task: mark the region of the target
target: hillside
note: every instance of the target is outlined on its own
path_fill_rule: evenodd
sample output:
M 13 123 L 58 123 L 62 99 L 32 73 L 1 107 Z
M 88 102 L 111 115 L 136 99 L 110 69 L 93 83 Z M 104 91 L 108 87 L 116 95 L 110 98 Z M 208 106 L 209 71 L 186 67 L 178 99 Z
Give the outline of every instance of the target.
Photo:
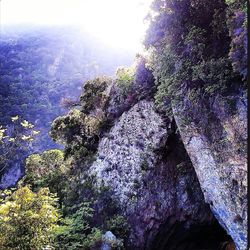
M 89 34 L 76 27 L 40 27 L 12 26 L 1 29 L 0 46 L 0 124 L 4 126 L 11 126 L 11 118 L 17 115 L 21 118 L 30 122 L 40 131 L 39 135 L 29 148 L 29 152 L 17 156 L 12 165 L 22 161 L 27 154 L 33 152 L 40 152 L 47 149 L 56 148 L 61 148 L 61 146 L 53 142 L 48 135 L 48 132 L 52 121 L 58 116 L 67 112 L 68 106 L 77 102 L 81 88 L 83 82 L 98 75 L 114 75 L 117 67 L 121 65 L 130 65 L 133 61 L 133 53 L 114 49 L 102 44 Z M 13 185 L 14 180 L 10 180 L 9 185 Z M 6 173 L 1 171 L 0 177 Z
M 77 98 L 77 105 L 72 105 L 65 113 L 59 106 L 46 117 L 51 124 L 49 135 L 53 141 L 63 147 L 32 154 L 25 159 L 25 175 L 18 181 L 16 190 L 10 191 L 0 205 L 0 221 L 4 227 L 0 235 L 0 247 L 17 249 L 20 244 L 24 249 L 99 250 L 248 250 L 247 216 L 248 202 L 247 163 L 247 38 L 246 1 L 202 0 L 154 0 L 147 18 L 150 24 L 144 42 L 146 53 L 135 57 L 133 66 L 118 67 L 115 74 L 111 73 L 117 65 L 108 66 L 109 76 L 101 76 L 107 67 L 100 64 L 99 71 L 88 73 L 88 79 L 81 76 L 70 86 L 66 79 L 75 79 L 74 74 L 67 71 L 71 64 L 65 57 L 63 73 L 55 69 L 61 59 L 60 49 L 41 76 L 54 78 L 52 99 L 45 95 L 52 110 L 61 97 Z M 67 48 L 68 42 L 64 53 L 72 54 L 74 49 Z M 54 216 L 45 216 L 44 207 Z M 77 69 L 77 62 L 72 68 L 73 72 Z M 80 79 L 84 80 L 79 92 Z M 30 101 L 31 111 L 35 106 Z M 38 242 L 35 233 L 41 238 Z M 22 231 L 18 232 L 20 223 Z

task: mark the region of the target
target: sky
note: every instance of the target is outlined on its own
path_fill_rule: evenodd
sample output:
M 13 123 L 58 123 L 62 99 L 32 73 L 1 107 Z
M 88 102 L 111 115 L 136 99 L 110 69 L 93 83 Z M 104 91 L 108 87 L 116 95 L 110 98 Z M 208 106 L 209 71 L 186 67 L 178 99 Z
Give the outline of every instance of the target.
M 147 25 L 143 18 L 147 15 L 152 0 L 0 0 L 0 24 L 3 25 L 15 24 L 50 25 L 67 25 L 76 24 L 81 26 L 85 30 L 89 32 L 96 37 L 106 43 L 117 48 L 123 48 L 136 50 L 140 50 L 142 47 L 141 43 L 143 39 L 147 26 Z

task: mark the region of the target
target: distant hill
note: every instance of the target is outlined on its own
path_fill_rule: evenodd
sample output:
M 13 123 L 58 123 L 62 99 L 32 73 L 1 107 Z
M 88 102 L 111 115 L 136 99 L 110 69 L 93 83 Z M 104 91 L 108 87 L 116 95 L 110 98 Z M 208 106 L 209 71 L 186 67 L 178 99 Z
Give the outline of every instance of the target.
M 128 51 L 116 50 L 110 47 L 104 45 L 89 34 L 76 27 L 46 27 L 12 26 L 1 30 L 0 43 L 0 124 L 7 125 L 10 121 L 10 117 L 17 115 L 35 124 L 37 128 L 41 130 L 41 135 L 35 149 L 40 150 L 57 147 L 47 135 L 52 120 L 59 115 L 65 113 L 65 109 L 59 105 L 63 98 L 69 98 L 75 100 L 78 96 L 82 85 L 84 81 L 98 75 L 113 75 L 117 67 L 122 65 L 127 66 L 133 62 L 134 52 Z
M 23 119 L 27 120 L 35 125 L 35 129 L 40 131 L 39 135 L 26 152 L 22 152 L 11 160 L 10 166 L 0 173 L 0 182 L 6 183 L 2 186 L 7 186 L 14 185 L 20 176 L 20 173 L 15 175 L 17 169 L 22 169 L 22 163 L 28 154 L 42 151 L 53 148 L 62 148 L 62 146 L 54 143 L 48 135 L 51 123 L 55 118 L 67 112 L 66 108 L 61 105 L 63 99 L 76 101 L 80 93 L 82 84 L 87 80 L 99 75 L 114 75 L 115 71 L 118 66 L 129 66 L 133 61 L 135 53 L 131 51 L 119 50 L 104 45 L 89 34 L 76 27 L 47 27 L 14 26 L 1 28 L 0 43 L 0 125 L 6 126 L 10 126 L 12 117 L 17 115 Z

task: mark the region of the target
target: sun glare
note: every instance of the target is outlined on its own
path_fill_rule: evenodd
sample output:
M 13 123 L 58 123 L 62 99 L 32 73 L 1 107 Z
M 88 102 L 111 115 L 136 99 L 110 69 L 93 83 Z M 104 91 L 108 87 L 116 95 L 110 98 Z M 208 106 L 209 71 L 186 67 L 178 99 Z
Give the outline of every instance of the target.
M 107 43 L 114 47 L 137 50 L 141 50 L 141 44 L 146 28 L 147 28 L 144 19 L 149 9 L 150 4 L 152 0 L 3 0 L 0 2 L 1 6 L 1 24 L 3 25 L 7 24 L 28 23 L 34 24 L 57 25 L 74 24 L 81 25 L 83 29 L 89 32 L 105 43 Z

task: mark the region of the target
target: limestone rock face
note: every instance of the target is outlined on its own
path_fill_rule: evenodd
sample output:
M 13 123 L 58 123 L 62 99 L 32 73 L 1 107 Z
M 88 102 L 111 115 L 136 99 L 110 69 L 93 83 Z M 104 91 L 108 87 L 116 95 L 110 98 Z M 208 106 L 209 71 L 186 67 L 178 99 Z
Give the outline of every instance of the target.
M 173 122 L 171 123 L 155 111 L 153 102 L 144 100 L 136 104 L 128 111 L 123 113 L 112 128 L 107 136 L 101 139 L 98 149 L 97 157 L 89 170 L 89 174 L 95 176 L 97 181 L 97 185 L 104 185 L 110 187 L 124 215 L 128 220 L 131 229 L 127 249 L 153 249 L 154 240 L 161 229 L 162 225 L 167 223 L 167 228 L 169 232 L 166 232 L 163 238 L 168 237 L 174 229 L 170 229 L 177 223 L 181 223 L 183 228 L 188 228 L 193 225 L 198 225 L 204 223 L 212 223 L 214 219 L 210 211 L 209 207 L 205 204 L 204 199 L 197 177 L 174 126 Z M 163 247 L 167 247 L 167 242 Z
M 247 102 L 246 98 L 243 94 L 238 96 L 233 96 L 223 100 L 222 97 L 211 98 L 207 100 L 200 98 L 195 105 L 189 101 L 187 96 L 181 101 L 173 103 L 174 116 L 186 149 L 190 157 L 200 183 L 206 202 L 210 204 L 210 207 L 219 222 L 231 236 L 239 250 L 247 250 L 247 152 Z

